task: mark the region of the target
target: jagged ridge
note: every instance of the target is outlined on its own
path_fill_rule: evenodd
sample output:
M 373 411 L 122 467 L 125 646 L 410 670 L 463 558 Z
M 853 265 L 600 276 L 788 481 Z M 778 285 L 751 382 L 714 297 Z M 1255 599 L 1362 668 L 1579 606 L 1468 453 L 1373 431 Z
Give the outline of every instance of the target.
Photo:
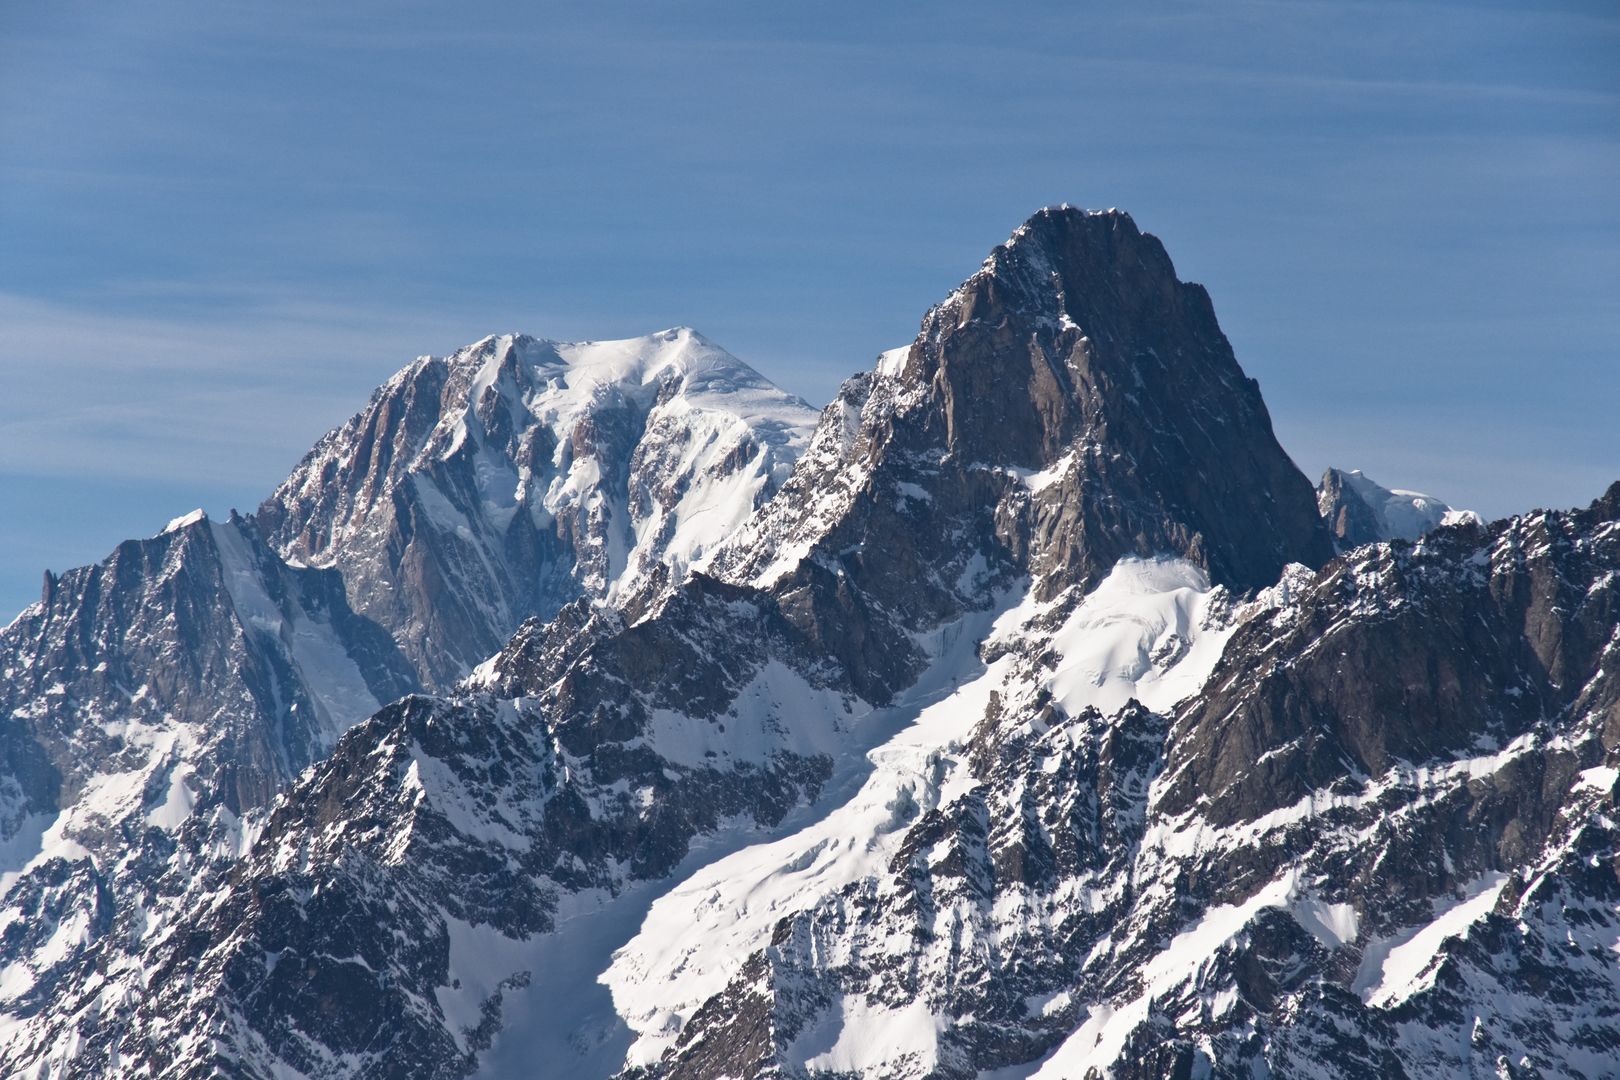
M 1614 902 L 1618 487 L 1589 511 L 1442 530 L 1417 546 L 1377 544 L 1335 561 L 1306 481 L 1276 444 L 1256 387 L 1239 370 L 1202 289 L 1178 282 L 1162 246 L 1123 215 L 1062 208 L 1040 212 L 924 320 L 918 338 L 845 386 L 776 499 L 701 559 L 623 579 L 612 556 L 577 558 L 576 599 L 533 619 L 457 693 L 399 701 L 354 729 L 284 797 L 242 858 L 179 882 L 189 839 L 152 856 L 178 915 L 98 983 L 83 970 L 4 1050 L 8 1068 L 52 1060 L 140 1075 L 434 1075 L 545 1060 L 568 1072 L 634 1071 L 664 1077 L 836 1074 L 961 1076 L 1012 1065 L 1030 1072 L 1400 1075 L 1471 1069 L 1593 1071 L 1617 1046 Z M 389 392 L 300 472 L 308 521 L 334 522 L 368 499 L 395 538 L 429 519 L 416 477 L 492 522 L 477 464 L 525 461 L 524 415 L 544 390 L 475 390 L 549 370 L 530 345 L 494 343 L 453 395 L 424 369 L 424 398 L 467 402 L 425 434 L 404 420 L 412 395 Z M 420 447 L 400 472 L 367 431 Z M 1559 964 L 1583 997 L 1536 997 Z M 620 944 L 608 1002 L 593 980 Z M 31 889 L 37 911 L 64 893 Z M 59 874 L 50 889 L 93 889 Z

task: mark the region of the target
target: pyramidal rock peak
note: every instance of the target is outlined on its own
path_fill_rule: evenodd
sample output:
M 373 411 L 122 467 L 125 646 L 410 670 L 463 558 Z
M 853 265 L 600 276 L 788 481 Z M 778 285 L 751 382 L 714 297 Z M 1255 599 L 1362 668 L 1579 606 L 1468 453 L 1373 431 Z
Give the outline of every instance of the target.
M 34 1077 L 622 1077 L 630 1080 L 761 1078 L 1606 1076 L 1620 1057 L 1620 482 L 1586 508 L 1493 521 L 1335 469 L 1314 489 L 1280 445 L 1203 287 L 1180 281 L 1164 245 L 1121 211 L 1040 210 L 819 413 L 690 329 L 581 344 L 502 334 L 404 368 L 316 447 L 256 512 L 216 522 L 197 512 L 58 579 L 0 638 L 0 1074 Z

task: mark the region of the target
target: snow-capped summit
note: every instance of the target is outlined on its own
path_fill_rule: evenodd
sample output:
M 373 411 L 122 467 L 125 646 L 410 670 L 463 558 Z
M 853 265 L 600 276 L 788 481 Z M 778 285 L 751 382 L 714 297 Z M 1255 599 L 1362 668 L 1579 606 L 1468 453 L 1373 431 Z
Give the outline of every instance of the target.
M 612 602 L 697 566 L 784 481 L 816 418 L 815 411 L 691 329 L 677 328 L 626 340 L 561 343 L 519 335 L 490 336 L 446 357 L 422 357 L 381 387 L 366 409 L 323 439 L 256 514 L 272 544 L 294 563 L 342 569 L 354 607 L 394 633 L 429 685 L 449 685 L 495 651 L 526 617 L 549 617 L 576 597 Z
M 472 384 L 466 396 L 468 410 L 478 410 L 490 389 L 504 393 L 548 425 L 569 424 L 588 414 L 604 395 L 638 396 L 649 409 L 653 398 L 665 396 L 682 401 L 685 411 L 708 410 L 738 418 L 768 432 L 790 432 L 802 426 L 811 406 L 775 386 L 759 373 L 690 327 L 676 327 L 635 338 L 569 343 L 538 339 L 524 334 L 492 335 L 453 354 L 447 361 L 460 375 L 471 374 Z M 465 431 L 464 418 L 446 413 L 440 426 L 456 432 Z M 515 379 L 512 385 L 498 385 L 503 376 Z M 665 395 L 665 380 L 675 380 Z
M 1385 488 L 1356 470 L 1328 468 L 1317 488 L 1318 507 L 1339 551 L 1370 543 L 1397 540 L 1413 541 L 1436 528 L 1465 522 L 1482 523 L 1482 517 L 1473 511 L 1454 509 L 1438 499 L 1415 491 Z
M 158 535 L 164 535 L 181 529 L 206 519 L 206 512 L 201 508 L 197 508 L 185 514 L 175 517 L 168 522 Z

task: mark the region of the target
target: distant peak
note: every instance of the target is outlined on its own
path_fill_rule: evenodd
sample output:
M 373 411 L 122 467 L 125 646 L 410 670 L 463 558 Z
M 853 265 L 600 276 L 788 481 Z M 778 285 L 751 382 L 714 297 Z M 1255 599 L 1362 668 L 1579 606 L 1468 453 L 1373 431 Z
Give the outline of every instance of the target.
M 159 533 L 160 536 L 180 531 L 198 523 L 207 520 L 206 512 L 201 508 L 197 508 L 188 513 L 170 520 Z
M 515 333 L 493 333 L 485 336 L 456 351 L 456 354 L 463 354 L 487 352 L 505 346 L 509 347 L 516 344 L 530 340 L 529 335 Z
M 606 352 L 625 354 L 643 353 L 649 355 L 671 346 L 690 346 L 726 359 L 740 366 L 747 366 L 691 326 L 679 325 L 629 338 L 564 341 L 515 331 L 487 335 L 449 354 L 448 359 L 453 362 L 483 361 L 493 355 L 515 354 L 520 357 L 546 357 L 553 362 L 559 360 L 571 366 L 588 361 Z
M 1481 516 L 1472 511 L 1455 509 L 1439 499 L 1421 492 L 1383 486 L 1357 469 L 1345 470 L 1329 467 L 1317 489 L 1318 507 L 1338 550 L 1343 551 L 1365 544 L 1395 540 L 1414 541 L 1436 528 L 1466 522 L 1482 522 Z
M 457 447 L 468 409 L 479 413 L 482 422 L 498 423 L 492 410 L 502 410 L 510 422 L 522 424 L 524 414 L 538 410 L 555 420 L 580 416 L 599 407 L 599 400 L 635 399 L 648 407 L 662 396 L 681 400 L 685 405 L 734 414 L 746 422 L 796 430 L 817 412 L 690 326 L 678 325 L 629 338 L 561 341 L 516 332 L 486 336 L 431 364 L 448 368 L 445 377 L 458 404 L 440 417 L 440 425 L 449 433 L 446 453 Z M 389 384 L 397 389 L 410 384 L 409 368 Z

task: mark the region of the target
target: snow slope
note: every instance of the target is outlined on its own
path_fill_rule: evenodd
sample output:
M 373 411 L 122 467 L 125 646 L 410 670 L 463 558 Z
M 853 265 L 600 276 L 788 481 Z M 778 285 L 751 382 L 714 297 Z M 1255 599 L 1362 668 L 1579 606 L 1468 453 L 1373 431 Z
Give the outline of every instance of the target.
M 1115 712 L 1134 697 L 1163 710 L 1198 690 L 1237 624 L 1222 607 L 1227 592 L 1212 587 L 1204 571 L 1183 559 L 1123 559 L 1046 640 L 1053 655 L 1048 665 L 1033 671 L 1016 645 L 1038 643 L 1048 634 L 1041 625 L 1063 606 L 1027 597 L 1001 610 L 986 635 L 958 627 L 953 645 L 936 649 L 935 679 L 924 681 L 895 712 L 912 715 L 895 733 L 865 755 L 864 778 L 854 795 L 813 824 L 779 840 L 750 846 L 698 870 L 654 903 L 635 938 L 618 950 L 602 979 L 612 990 L 615 1007 L 638 1036 L 629 1064 L 653 1064 L 670 1048 L 695 1009 L 727 987 L 750 955 L 767 944 L 776 923 L 863 879 L 880 877 L 918 817 L 958 798 L 976 783 L 963 749 L 994 696 L 1021 698 L 1042 692 L 1052 694 L 1070 716 L 1091 708 Z M 939 1025 L 920 1003 L 897 1013 L 850 1000 L 802 1046 L 805 1067 L 871 1071 L 904 1054 L 932 1055 Z M 988 665 L 976 661 L 974 644 L 1002 654 Z

